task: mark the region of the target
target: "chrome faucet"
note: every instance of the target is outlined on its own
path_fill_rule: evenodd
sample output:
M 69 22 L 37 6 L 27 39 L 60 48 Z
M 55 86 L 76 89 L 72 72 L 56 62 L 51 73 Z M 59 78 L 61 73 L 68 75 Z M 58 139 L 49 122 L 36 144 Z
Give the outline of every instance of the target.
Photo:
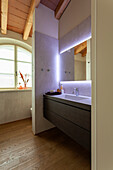
M 80 95 L 79 94 L 79 89 L 78 88 L 74 88 L 74 91 L 73 91 L 76 96 Z

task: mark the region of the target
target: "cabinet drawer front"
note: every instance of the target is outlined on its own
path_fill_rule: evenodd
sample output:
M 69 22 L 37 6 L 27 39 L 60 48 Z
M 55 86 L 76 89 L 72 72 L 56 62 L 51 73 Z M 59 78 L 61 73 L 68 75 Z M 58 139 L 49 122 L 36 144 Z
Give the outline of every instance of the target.
M 86 131 L 88 130 L 83 129 L 76 125 L 65 119 L 64 119 L 58 115 L 53 113 L 54 112 L 46 111 L 46 114 L 45 112 L 44 117 L 54 124 L 55 125 L 66 134 L 69 136 L 78 143 L 90 151 L 90 146 L 91 148 L 90 143 L 91 145 L 90 141 L 91 137 L 90 132 Z
M 91 123 L 90 125 L 91 119 L 91 115 L 90 111 L 85 110 L 78 108 L 68 105 L 67 105 L 63 103 L 59 103 L 59 102 L 47 99 L 45 99 L 44 102 L 44 107 L 45 107 L 44 109 L 54 113 L 55 115 L 55 113 L 64 118 L 83 128 L 89 131 L 90 131 L 91 127 Z

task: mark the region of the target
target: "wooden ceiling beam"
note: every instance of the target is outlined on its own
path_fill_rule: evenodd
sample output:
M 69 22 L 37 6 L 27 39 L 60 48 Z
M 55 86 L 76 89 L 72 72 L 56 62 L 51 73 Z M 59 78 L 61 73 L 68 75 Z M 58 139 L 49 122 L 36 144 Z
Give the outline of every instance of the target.
M 36 6 L 37 8 L 38 4 L 39 6 L 40 0 L 32 0 L 31 3 L 31 4 L 28 16 L 26 22 L 23 35 L 23 39 L 26 40 L 28 39 L 30 33 L 33 23 L 33 13 Z
M 2 34 L 6 34 L 7 32 L 7 24 L 8 10 L 8 0 L 1 0 L 1 32 Z
M 85 57 L 87 53 L 87 47 L 81 52 L 83 58 L 84 57 Z
M 60 19 L 60 18 L 67 6 L 71 0 L 60 0 L 55 10 L 55 17 L 56 19 Z
M 74 54 L 76 55 L 86 48 L 87 46 L 87 41 L 86 41 L 82 43 L 81 44 L 76 46 L 74 50 Z

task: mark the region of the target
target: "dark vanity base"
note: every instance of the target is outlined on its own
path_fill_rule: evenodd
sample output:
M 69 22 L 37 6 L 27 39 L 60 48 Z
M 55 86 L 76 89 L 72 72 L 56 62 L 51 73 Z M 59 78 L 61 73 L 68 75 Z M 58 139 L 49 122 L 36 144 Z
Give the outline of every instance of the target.
M 91 122 L 90 117 L 91 119 L 91 111 L 87 110 L 82 109 L 84 108 L 79 108 L 69 105 L 68 104 L 68 103 L 63 100 L 63 103 L 55 100 L 55 99 L 51 97 L 49 98 L 48 96 L 44 96 L 44 117 L 51 122 L 57 127 L 73 139 L 78 143 L 90 151 L 91 143 L 91 137 L 90 126 Z

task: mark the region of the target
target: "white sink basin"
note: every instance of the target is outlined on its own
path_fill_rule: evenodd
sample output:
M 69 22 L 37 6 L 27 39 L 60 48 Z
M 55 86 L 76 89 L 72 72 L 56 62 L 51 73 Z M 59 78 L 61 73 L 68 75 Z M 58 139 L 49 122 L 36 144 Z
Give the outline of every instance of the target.
M 86 97 L 79 96 L 71 95 L 65 95 L 64 98 L 72 100 L 80 100 L 89 99 Z
M 59 98 L 65 100 L 72 101 L 85 104 L 91 105 L 91 97 L 85 96 L 79 96 L 81 95 L 77 96 L 73 94 L 64 93 L 64 94 L 52 96 L 53 97 Z

